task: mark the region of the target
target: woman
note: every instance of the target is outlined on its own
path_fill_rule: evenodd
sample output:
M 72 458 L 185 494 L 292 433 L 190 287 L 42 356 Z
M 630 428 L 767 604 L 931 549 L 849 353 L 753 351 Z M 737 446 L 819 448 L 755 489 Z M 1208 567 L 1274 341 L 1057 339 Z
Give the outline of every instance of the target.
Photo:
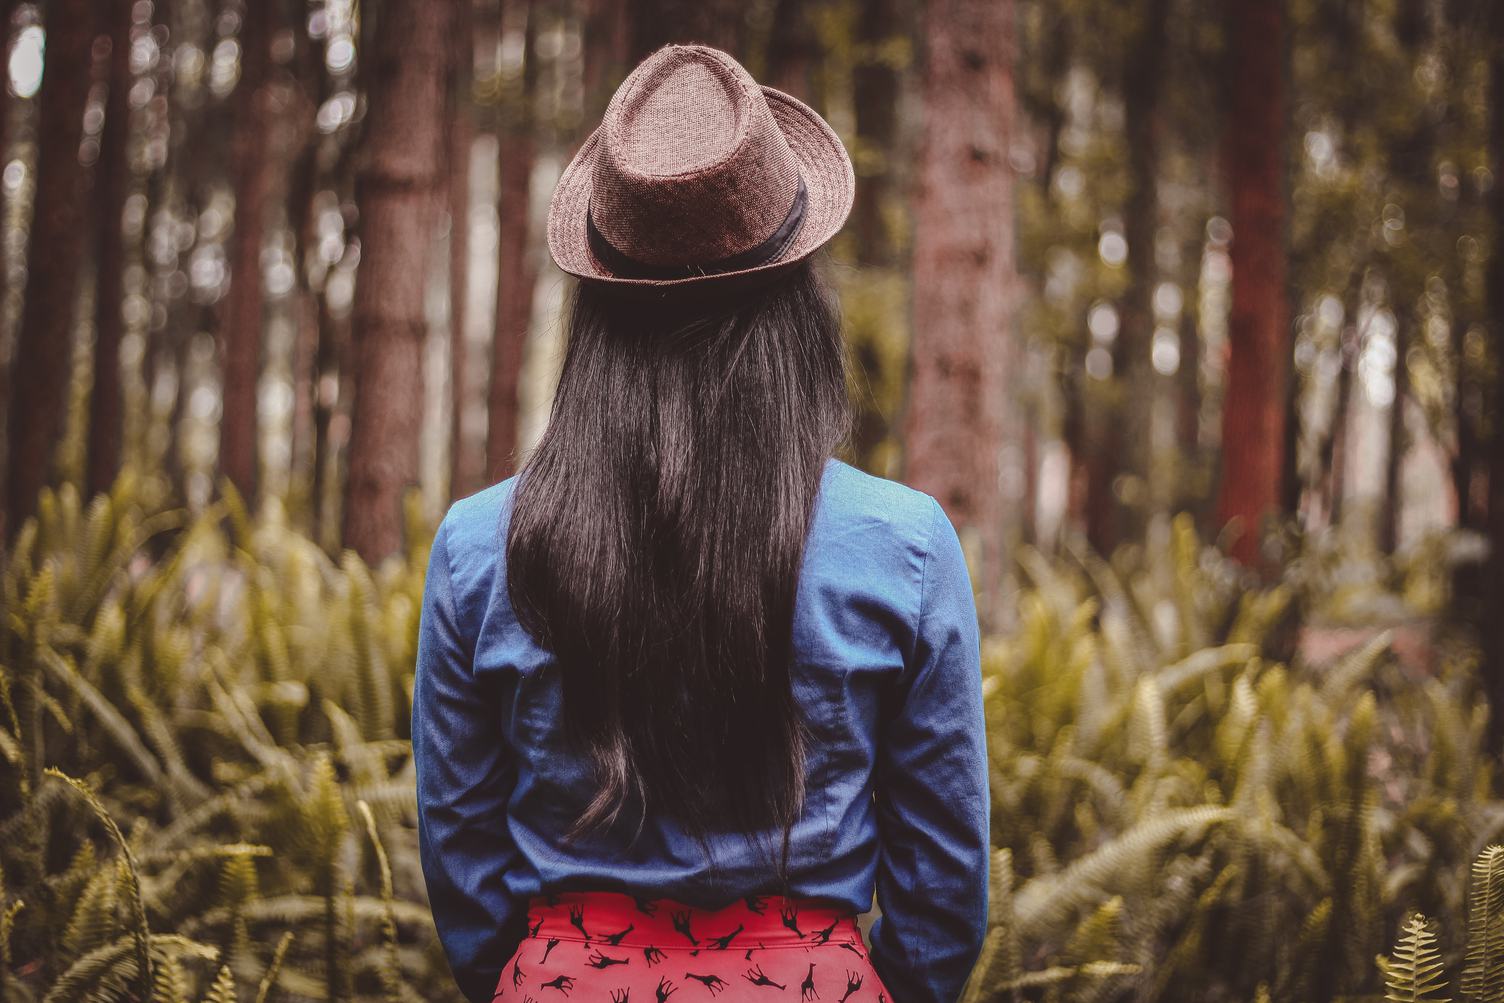
M 848 438 L 850 422 L 839 320 L 809 257 L 843 225 L 855 191 L 851 163 L 832 129 L 805 104 L 755 82 L 728 54 L 703 46 L 666 46 L 624 80 L 599 126 L 561 177 L 550 208 L 547 240 L 556 263 L 577 277 L 567 350 L 547 432 L 518 475 L 452 505 L 434 538 L 421 617 L 412 718 L 422 862 L 437 928 L 457 981 L 469 1000 L 578 998 L 623 1003 L 765 1000 L 952 1003 L 980 951 L 987 911 L 988 796 L 976 609 L 955 528 L 933 497 L 857 470 L 831 455 Z M 881 910 L 865 943 L 856 917 L 873 905 Z

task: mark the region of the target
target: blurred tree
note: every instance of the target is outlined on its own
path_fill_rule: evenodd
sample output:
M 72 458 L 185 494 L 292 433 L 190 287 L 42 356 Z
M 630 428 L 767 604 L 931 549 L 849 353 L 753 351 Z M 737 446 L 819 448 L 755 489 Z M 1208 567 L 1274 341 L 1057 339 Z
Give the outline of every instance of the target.
M 97 279 L 94 299 L 95 343 L 87 445 L 86 488 L 90 496 L 107 490 L 115 479 L 121 463 L 124 416 L 120 364 L 120 344 L 123 332 L 125 241 L 123 217 L 130 180 L 128 149 L 130 134 L 130 55 L 133 0 L 108 0 L 98 6 L 99 30 L 109 41 L 107 93 L 99 156 L 95 170 L 95 226 Z
M 62 436 L 68 402 L 79 267 L 87 237 L 79 150 L 90 83 L 94 21 L 88 0 L 58 0 L 48 8 L 46 56 L 41 83 L 39 117 L 47 126 L 41 130 L 35 170 L 36 181 L 24 303 L 13 357 L 8 420 L 6 534 L 14 533 L 34 511 L 41 488 L 52 481 L 55 448 Z
M 1389 426 L 1379 546 L 1388 554 L 1399 548 L 1403 500 L 1402 474 L 1411 439 L 1406 420 L 1411 402 L 1411 349 L 1423 349 L 1424 342 L 1416 336 L 1426 321 L 1424 302 L 1427 280 L 1436 273 L 1441 260 L 1420 252 L 1427 228 L 1421 226 L 1427 205 L 1437 203 L 1433 160 L 1437 143 L 1436 112 L 1445 108 L 1444 99 L 1431 100 L 1428 94 L 1403 127 L 1388 136 L 1388 160 L 1392 176 L 1391 197 L 1404 215 L 1408 239 L 1400 247 L 1399 259 L 1389 267 L 1396 317 L 1393 392 L 1389 410 Z M 1403 62 L 1419 67 L 1433 55 L 1434 40 L 1431 0 L 1400 0 L 1394 15 L 1394 32 Z
M 616 86 L 625 75 L 630 26 L 629 21 L 630 5 L 614 0 L 580 0 L 582 6 L 584 115 L 586 122 L 595 123 L 599 121 Z
M 529 254 L 530 183 L 536 152 L 534 104 L 538 73 L 537 40 L 539 10 L 535 0 L 504 0 L 503 8 L 517 11 L 522 19 L 523 55 L 520 75 L 504 84 L 500 110 L 498 165 L 498 273 L 495 328 L 489 391 L 489 425 L 486 454 L 487 477 L 496 482 L 517 471 L 519 439 L 519 383 L 532 310 L 536 273 Z
M 1504 250 L 1499 237 L 1504 234 L 1504 168 L 1504 4 L 1493 3 L 1487 13 L 1489 113 L 1487 157 L 1495 180 L 1488 194 L 1488 206 L 1496 239 L 1488 261 L 1487 286 L 1489 300 L 1488 335 L 1494 358 L 1493 426 L 1488 448 L 1489 476 L 1488 506 L 1486 523 L 1490 547 L 1487 572 L 1488 594 L 1481 623 L 1485 653 L 1483 669 L 1490 706 L 1488 749 L 1496 757 L 1504 756 L 1504 617 L 1498 614 L 1504 607 L 1504 422 L 1500 422 L 1504 401 L 1504 322 Z
M 634 0 L 627 5 L 629 12 L 629 62 L 634 65 L 664 44 L 707 44 L 727 51 L 740 58 L 744 55 L 743 32 L 745 25 L 743 5 L 725 0 Z
M 297 124 L 297 137 L 287 170 L 287 227 L 292 246 L 295 279 L 294 342 L 289 367 L 293 400 L 289 450 L 293 490 L 307 499 L 307 525 L 317 539 L 322 515 L 322 453 L 319 446 L 326 441 L 325 369 L 322 354 L 333 337 L 332 323 L 327 315 L 327 300 L 320 288 L 329 268 L 320 248 L 320 215 L 317 208 L 327 160 L 322 154 L 336 146 L 317 129 L 316 115 L 330 98 L 330 75 L 324 70 L 325 48 L 305 30 L 292 31 L 293 46 L 291 99 Z
M 776 0 L 766 62 L 766 83 L 809 103 L 811 66 L 819 56 L 818 40 L 810 19 L 811 0 Z
M 1258 561 L 1260 519 L 1279 512 L 1290 351 L 1286 257 L 1284 0 L 1230 0 L 1228 29 L 1231 96 L 1225 132 L 1233 234 L 1231 306 L 1228 322 L 1230 343 L 1223 418 L 1222 461 L 1217 517 L 1222 524 L 1237 518 L 1242 530 L 1233 543 L 1233 553 L 1246 564 Z
M 858 48 L 852 80 L 856 132 L 855 157 L 859 180 L 851 222 L 856 240 L 856 260 L 861 266 L 891 266 L 896 258 L 895 236 L 888 221 L 894 148 L 897 134 L 899 75 L 893 50 L 906 40 L 900 32 L 898 0 L 864 0 L 856 23 Z
M 241 11 L 240 46 L 242 70 L 234 91 L 233 178 L 235 193 L 234 229 L 230 249 L 230 286 L 222 303 L 221 324 L 222 384 L 219 463 L 221 471 L 247 499 L 255 499 L 258 480 L 258 394 L 265 308 L 261 260 L 277 162 L 269 141 L 274 113 L 271 103 L 271 36 L 280 0 L 249 0 Z
M 1124 143 L 1128 172 L 1128 191 L 1123 210 L 1123 233 L 1127 246 L 1128 284 L 1120 301 L 1118 333 L 1112 344 L 1113 370 L 1119 381 L 1119 393 L 1112 399 L 1112 413 L 1107 423 L 1111 478 L 1118 504 L 1111 506 L 1118 527 L 1097 544 L 1107 553 L 1112 542 L 1141 537 L 1149 512 L 1155 441 L 1152 410 L 1162 394 L 1151 359 L 1154 324 L 1153 301 L 1157 275 L 1156 239 L 1160 226 L 1160 165 L 1158 136 L 1162 125 L 1169 0 L 1138 0 L 1132 5 L 1135 22 L 1123 63 Z
M 353 304 L 354 396 L 343 522 L 345 544 L 371 563 L 397 552 L 403 544 L 402 493 L 418 477 L 422 404 L 422 352 L 426 329 L 424 301 L 428 259 L 444 185 L 444 113 L 455 0 L 389 0 L 369 15 L 378 18 L 368 80 L 370 95 L 363 141 L 366 159 L 356 187 L 361 212 L 361 259 Z
M 930 0 L 925 9 L 924 132 L 915 207 L 912 378 L 904 423 L 904 481 L 940 500 L 969 550 L 984 624 L 997 624 L 1003 572 L 1002 499 L 999 483 L 1007 372 L 1013 360 L 1012 333 L 1015 294 L 1012 181 L 1008 153 L 1014 126 L 1012 0 Z
M 449 456 L 450 480 L 448 494 L 451 500 L 469 495 L 482 486 L 478 451 L 471 448 L 464 436 L 465 390 L 468 384 L 467 337 L 470 235 L 470 173 L 475 133 L 473 91 L 475 59 L 474 0 L 457 0 L 455 33 L 451 48 L 453 58 L 446 123 L 450 168 L 447 183 L 449 226 L 450 429 Z

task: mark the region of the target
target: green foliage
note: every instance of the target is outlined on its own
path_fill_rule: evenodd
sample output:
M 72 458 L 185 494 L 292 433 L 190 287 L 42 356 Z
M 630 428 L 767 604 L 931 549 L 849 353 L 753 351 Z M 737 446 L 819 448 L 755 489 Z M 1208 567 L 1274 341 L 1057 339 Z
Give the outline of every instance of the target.
M 1393 955 L 1383 966 L 1387 991 L 1385 999 L 1398 1003 L 1450 1003 L 1450 997 L 1442 997 L 1434 994 L 1444 991 L 1446 985 L 1439 953 L 1435 943 L 1435 936 L 1429 929 L 1423 916 L 1416 914 L 1407 921 L 1402 938 Z
M 1466 868 L 1477 852 L 1476 836 L 1498 826 L 1491 771 L 1477 756 L 1484 716 L 1461 709 L 1480 706 L 1465 653 L 1445 657 L 1436 677 L 1413 679 L 1396 661 L 1383 628 L 1329 665 L 1288 660 L 1287 617 L 1294 601 L 1316 606 L 1305 580 L 1254 588 L 1217 551 L 1198 542 L 1187 517 L 1154 531 L 1170 546 L 1122 550 L 1112 565 L 1086 552 L 1061 563 L 1027 551 L 1019 562 L 1029 581 L 1018 597 L 1019 624 L 1010 635 L 983 641 L 995 841 L 1008 863 L 1009 886 L 973 984 L 974 998 L 1147 1001 L 1276 999 L 1288 1003 L 1381 993 L 1372 961 L 1418 903 L 1433 913 L 1461 913 Z M 1500 953 L 1477 947 L 1468 986 L 1496 979 Z M 1491 906 L 1474 901 L 1473 913 L 1489 917 Z
M 1079 547 L 1061 561 L 1025 551 L 1017 629 L 983 642 L 993 808 L 992 914 L 966 1003 L 1274 1000 L 1297 1003 L 1347 996 L 1436 999 L 1442 967 L 1465 960 L 1460 989 L 1470 1003 L 1504 998 L 1504 848 L 1479 849 L 1504 827 L 1490 768 L 1475 755 L 1484 719 L 1461 648 L 1433 677 L 1414 678 L 1394 660 L 1383 628 L 1328 665 L 1284 655 L 1289 611 L 1319 605 L 1307 564 L 1273 587 L 1254 588 L 1183 520 L 1150 529 L 1169 545 L 1121 550 L 1110 563 Z M 153 512 L 129 492 L 130 479 L 86 508 L 68 489 L 46 497 L 0 574 L 5 615 L 0 633 L 0 782 L 8 812 L 0 821 L 0 975 L 8 998 L 63 1001 L 144 998 L 169 1003 L 236 999 L 236 986 L 257 986 L 255 1000 L 457 999 L 438 950 L 416 860 L 413 774 L 406 722 L 425 554 L 421 546 L 376 570 L 345 554 L 337 562 L 283 524 L 274 505 L 251 517 L 232 496 L 193 517 Z M 1467 900 L 1467 945 L 1410 925 L 1390 960 L 1373 963 L 1413 911 L 1460 915 Z
M 286 525 L 274 503 L 252 515 L 232 492 L 196 515 L 158 508 L 164 492 L 126 472 L 111 492 L 85 505 L 70 486 L 43 495 L 37 519 L 22 527 L 0 575 L 0 959 L 0 996 L 21 1000 L 138 1000 L 229 1003 L 252 985 L 257 1000 L 458 998 L 437 945 L 417 866 L 412 767 L 405 727 L 425 552 L 421 545 L 379 570 L 348 554 L 334 560 Z

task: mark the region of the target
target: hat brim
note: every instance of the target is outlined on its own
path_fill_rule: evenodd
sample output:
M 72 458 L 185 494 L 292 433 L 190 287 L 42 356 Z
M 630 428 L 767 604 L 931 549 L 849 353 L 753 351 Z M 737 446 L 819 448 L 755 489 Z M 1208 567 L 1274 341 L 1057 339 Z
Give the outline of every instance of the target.
M 628 278 L 612 274 L 591 252 L 586 223 L 591 197 L 593 169 L 600 130 L 593 131 L 565 169 L 553 193 L 547 217 L 547 241 L 552 258 L 561 270 L 579 278 L 634 287 L 656 287 L 731 282 L 741 277 L 778 271 L 805 258 L 831 239 L 844 224 L 852 208 L 855 192 L 854 170 L 841 140 L 819 114 L 796 97 L 761 84 L 774 120 L 796 158 L 807 189 L 806 215 L 792 244 L 776 260 L 746 269 L 669 279 Z

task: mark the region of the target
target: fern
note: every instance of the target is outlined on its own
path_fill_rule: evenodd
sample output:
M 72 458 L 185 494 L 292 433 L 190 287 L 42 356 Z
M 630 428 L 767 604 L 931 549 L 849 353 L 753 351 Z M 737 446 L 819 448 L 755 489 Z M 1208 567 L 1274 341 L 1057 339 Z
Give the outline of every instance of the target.
M 1450 1003 L 1450 998 L 1436 995 L 1444 990 L 1446 985 L 1439 953 L 1435 944 L 1435 936 L 1428 927 L 1425 918 L 1417 913 L 1407 920 L 1400 940 L 1387 964 L 1383 968 L 1387 992 L 1385 998 L 1393 1003 Z
M 220 968 L 212 985 L 204 998 L 203 1003 L 237 1003 L 234 977 L 229 966 L 225 965 Z
M 1473 862 L 1467 923 L 1468 941 L 1465 967 L 1461 984 L 1462 992 L 1476 1003 L 1501 1003 L 1504 999 L 1504 845 L 1491 845 Z
M 293 940 L 292 932 L 285 932 L 279 940 L 274 950 L 272 958 L 258 988 L 255 1003 L 270 1003 L 272 991 L 276 984 L 284 962 L 287 951 Z
M 398 955 L 398 941 L 391 870 L 387 855 L 377 830 L 376 821 L 368 803 L 359 800 L 358 808 L 377 859 L 381 897 L 384 909 L 381 925 L 381 933 L 386 959 L 379 970 L 385 991 L 391 1003 L 401 1003 L 402 985 L 401 965 Z
M 46 774 L 62 780 L 78 791 L 112 836 L 121 853 L 124 881 L 132 914 L 132 935 L 136 954 L 137 974 L 141 987 L 141 998 L 150 998 L 152 981 L 148 944 L 150 937 L 141 891 L 139 875 L 132 852 L 114 819 L 104 808 L 88 785 L 54 768 L 47 768 Z
M 1016 919 L 1022 936 L 1032 937 L 1061 922 L 1063 918 L 1105 897 L 1103 890 L 1127 862 L 1154 852 L 1183 837 L 1191 837 L 1208 827 L 1225 821 L 1232 816 L 1228 809 L 1203 807 L 1179 810 L 1145 821 L 1073 863 L 1061 873 L 1033 879 L 1020 888 L 1015 900 Z

